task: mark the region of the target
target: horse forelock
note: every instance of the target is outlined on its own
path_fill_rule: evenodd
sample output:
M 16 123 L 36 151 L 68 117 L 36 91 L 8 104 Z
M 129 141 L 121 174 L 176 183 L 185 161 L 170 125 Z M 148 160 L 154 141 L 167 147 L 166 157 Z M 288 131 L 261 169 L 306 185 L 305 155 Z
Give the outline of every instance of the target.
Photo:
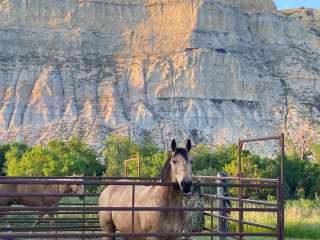
M 174 156 L 179 155 L 181 155 L 188 163 L 189 157 L 189 155 L 186 149 L 182 148 L 177 148 L 174 154 Z

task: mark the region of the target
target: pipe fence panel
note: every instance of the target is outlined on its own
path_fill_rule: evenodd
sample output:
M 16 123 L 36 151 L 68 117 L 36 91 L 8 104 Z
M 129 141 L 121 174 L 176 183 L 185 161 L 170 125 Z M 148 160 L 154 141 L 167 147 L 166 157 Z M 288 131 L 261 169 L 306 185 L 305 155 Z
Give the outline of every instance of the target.
M 161 183 L 155 178 L 109 177 L 5 177 L 0 177 L 0 239 L 8 240 L 15 239 L 48 239 L 52 238 L 65 239 L 99 239 L 103 237 L 121 237 L 126 238 L 159 237 L 163 238 L 178 237 L 188 238 L 201 236 L 213 239 L 215 237 L 220 240 L 230 238 L 242 240 L 246 237 L 274 237 L 280 240 L 284 240 L 284 200 L 283 196 L 284 176 L 284 135 L 249 139 L 238 139 L 238 177 L 218 176 L 193 176 L 195 182 L 194 186 L 198 187 L 201 203 L 195 207 L 191 206 L 171 207 L 137 207 L 135 203 L 135 192 L 137 186 L 177 186 L 172 183 Z M 278 179 L 250 178 L 243 177 L 241 158 L 241 151 L 245 143 L 271 140 L 279 140 L 281 159 L 280 168 L 280 175 Z M 135 215 L 137 211 L 151 212 L 160 211 L 164 212 L 181 211 L 191 214 L 200 213 L 204 215 L 204 222 L 197 231 L 187 230 L 180 232 L 150 232 L 146 233 L 136 232 L 134 228 Z M 132 214 L 132 228 L 130 233 L 102 233 L 99 222 L 98 213 L 105 210 L 112 211 L 126 211 Z M 132 201 L 130 207 L 98 207 L 98 198 L 102 190 L 109 185 L 119 185 L 132 186 Z M 273 189 L 276 193 L 275 201 L 253 199 L 244 196 L 245 190 L 251 189 L 267 189 Z M 268 214 L 274 217 L 274 226 L 247 220 L 249 214 Z M 11 191 L 13 186 L 31 186 L 46 189 L 44 186 L 56 185 L 58 191 Z M 82 191 L 73 193 L 60 191 L 60 185 L 66 185 L 83 186 Z M 30 204 L 34 201 L 38 202 L 52 200 L 50 204 Z M 20 199 L 24 199 L 24 206 L 16 205 Z M 192 195 L 186 195 L 184 199 L 190 199 Z M 140 173 L 140 160 L 137 169 Z M 196 218 L 190 216 L 191 220 Z
M 18 185 L 39 186 L 71 184 L 84 186 L 84 193 L 32 192 L 0 192 L 0 203 L 3 203 L 3 199 L 12 198 L 14 203 L 17 198 L 32 198 L 36 199 L 47 198 L 60 198 L 59 205 L 45 206 L 37 205 L 25 206 L 0 204 L 0 210 L 0 239 L 45 239 L 54 238 L 87 239 L 91 238 L 96 239 L 104 236 L 115 237 L 159 237 L 168 236 L 195 237 L 199 236 L 223 239 L 227 237 L 238 238 L 248 236 L 273 236 L 279 238 L 279 226 L 271 226 L 243 220 L 241 224 L 263 229 L 259 232 L 245 230 L 240 232 L 239 221 L 236 215 L 240 213 L 272 213 L 279 216 L 280 206 L 278 202 L 271 202 L 252 199 L 242 199 L 243 206 L 239 206 L 237 197 L 231 196 L 221 196 L 221 189 L 265 188 L 279 190 L 280 185 L 277 179 L 245 179 L 240 184 L 238 178 L 222 177 L 212 177 L 194 176 L 195 186 L 200 187 L 202 207 L 136 207 L 133 201 L 130 207 L 98 207 L 98 197 L 103 188 L 108 185 L 131 185 L 134 200 L 134 190 L 136 186 L 174 186 L 175 184 L 158 182 L 153 179 L 109 178 L 90 177 L 76 178 L 63 177 L 63 180 L 56 178 L 32 178 L 0 177 L 0 185 L 5 186 Z M 205 215 L 205 223 L 201 231 L 193 232 L 167 233 L 163 232 L 145 233 L 136 232 L 133 227 L 131 233 L 102 234 L 99 222 L 98 212 L 107 210 L 118 211 L 132 211 L 132 216 L 139 211 L 182 211 L 190 213 L 201 212 Z M 49 216 L 41 217 L 39 225 L 34 224 L 39 218 L 39 214 L 45 214 Z M 190 196 L 186 195 L 186 200 Z

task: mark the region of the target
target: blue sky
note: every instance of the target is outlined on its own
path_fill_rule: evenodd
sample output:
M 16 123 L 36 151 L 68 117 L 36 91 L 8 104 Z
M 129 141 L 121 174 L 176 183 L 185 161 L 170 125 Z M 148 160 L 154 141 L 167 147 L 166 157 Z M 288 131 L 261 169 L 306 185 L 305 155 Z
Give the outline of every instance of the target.
M 274 0 L 274 1 L 279 9 L 296 8 L 300 7 L 304 7 L 315 8 L 320 9 L 320 0 Z

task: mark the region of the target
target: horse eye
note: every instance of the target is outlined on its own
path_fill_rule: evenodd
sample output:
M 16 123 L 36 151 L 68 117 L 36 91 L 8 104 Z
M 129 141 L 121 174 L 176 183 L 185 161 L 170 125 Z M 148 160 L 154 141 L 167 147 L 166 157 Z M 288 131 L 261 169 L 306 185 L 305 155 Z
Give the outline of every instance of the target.
M 174 160 L 173 158 L 172 161 L 175 165 L 176 162 L 175 158 Z

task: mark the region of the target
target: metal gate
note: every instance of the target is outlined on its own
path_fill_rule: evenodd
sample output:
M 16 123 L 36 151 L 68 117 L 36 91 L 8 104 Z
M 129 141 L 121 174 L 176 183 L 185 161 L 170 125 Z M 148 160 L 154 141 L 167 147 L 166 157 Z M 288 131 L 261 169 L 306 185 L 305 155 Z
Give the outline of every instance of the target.
M 284 240 L 284 213 L 283 190 L 284 164 L 284 139 L 282 135 L 265 138 L 239 140 L 238 158 L 239 162 L 239 173 L 237 177 L 194 176 L 197 185 L 201 187 L 201 196 L 205 204 L 203 208 L 183 207 L 176 208 L 168 207 L 135 207 L 135 188 L 140 185 L 149 186 L 174 186 L 174 183 L 159 183 L 157 179 L 121 177 L 122 178 L 102 177 L 63 177 L 63 181 L 60 177 L 35 178 L 29 177 L 0 177 L 0 185 L 24 184 L 37 185 L 59 185 L 64 184 L 83 185 L 85 190 L 82 194 L 66 193 L 20 193 L 0 192 L 0 200 L 9 197 L 34 197 L 41 198 L 46 197 L 61 198 L 60 204 L 56 206 L 0 206 L 0 239 L 47 239 L 51 238 L 84 239 L 107 237 L 179 237 L 203 236 L 211 238 L 216 237 L 220 239 L 232 238 L 241 239 L 252 236 L 259 237 L 269 236 Z M 133 216 L 138 211 L 204 211 L 206 223 L 202 232 L 160 232 L 144 233 L 136 232 L 132 226 L 132 233 L 118 233 L 102 234 L 98 219 L 98 212 L 103 210 L 122 211 L 131 211 Z M 246 178 L 242 175 L 241 156 L 241 150 L 245 142 L 268 140 L 279 140 L 281 152 L 281 173 L 278 179 L 268 179 Z M 132 207 L 112 207 L 102 208 L 97 205 L 97 198 L 105 185 L 127 185 L 132 186 Z M 277 194 L 275 201 L 260 201 L 252 199 L 244 199 L 243 192 L 245 188 L 274 189 Z M 246 213 L 267 213 L 274 214 L 276 225 L 271 226 L 248 221 L 244 218 Z M 55 213 L 49 218 L 45 218 L 40 226 L 32 226 L 39 213 Z M 232 188 L 237 189 L 237 196 L 225 196 L 220 192 L 221 188 Z M 247 230 L 244 226 L 252 226 L 264 230 L 259 232 Z M 233 224 L 234 230 L 225 229 L 226 224 Z M 234 202 L 229 206 L 225 206 L 225 201 Z M 48 225 L 50 220 L 54 220 L 53 226 Z M 235 213 L 236 217 L 230 215 L 229 213 Z M 77 199 L 82 196 L 82 200 Z M 4 221 L 5 216 L 8 221 Z

